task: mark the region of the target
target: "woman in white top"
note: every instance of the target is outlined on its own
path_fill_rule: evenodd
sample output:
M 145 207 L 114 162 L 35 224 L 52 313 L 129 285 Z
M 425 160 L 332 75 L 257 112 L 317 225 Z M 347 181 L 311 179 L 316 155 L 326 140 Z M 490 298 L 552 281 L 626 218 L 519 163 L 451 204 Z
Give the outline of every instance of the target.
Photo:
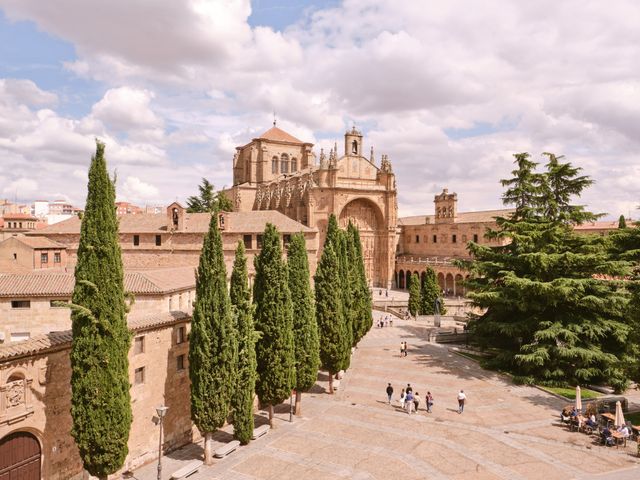
M 463 413 L 464 409 L 464 405 L 466 400 L 466 396 L 463 390 L 460 390 L 457 397 L 459 406 L 458 411 L 459 414 Z

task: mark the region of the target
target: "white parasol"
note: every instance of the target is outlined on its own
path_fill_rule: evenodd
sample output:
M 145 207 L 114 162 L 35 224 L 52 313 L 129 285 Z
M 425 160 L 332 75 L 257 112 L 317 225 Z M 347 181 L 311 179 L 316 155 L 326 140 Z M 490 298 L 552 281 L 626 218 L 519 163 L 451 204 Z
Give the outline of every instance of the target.
M 622 409 L 621 402 L 617 400 L 616 404 L 615 415 L 614 425 L 615 427 L 619 427 L 623 425 L 625 425 L 625 421 Z
M 582 409 L 581 389 L 580 386 L 576 386 L 575 403 L 575 407 L 577 411 L 581 411 Z

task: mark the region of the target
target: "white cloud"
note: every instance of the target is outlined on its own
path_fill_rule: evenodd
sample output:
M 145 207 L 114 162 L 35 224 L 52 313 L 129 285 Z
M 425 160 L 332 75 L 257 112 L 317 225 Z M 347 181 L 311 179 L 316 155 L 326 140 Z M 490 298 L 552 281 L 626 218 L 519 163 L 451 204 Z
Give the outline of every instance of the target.
M 128 176 L 123 185 L 122 192 L 125 198 L 135 202 L 139 202 L 143 204 L 155 202 L 159 200 L 159 189 L 150 183 L 145 182 L 134 176 Z

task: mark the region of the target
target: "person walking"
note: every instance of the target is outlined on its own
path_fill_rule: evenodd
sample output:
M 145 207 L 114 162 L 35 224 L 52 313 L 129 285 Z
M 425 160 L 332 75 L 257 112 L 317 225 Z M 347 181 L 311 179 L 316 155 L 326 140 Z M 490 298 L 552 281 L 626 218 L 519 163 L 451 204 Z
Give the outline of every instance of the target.
M 430 391 L 428 391 L 425 399 L 426 403 L 427 411 L 427 413 L 431 413 L 432 408 L 433 404 L 433 397 Z
M 406 357 L 408 354 L 408 348 L 407 343 L 408 342 L 404 341 L 404 356 Z
M 388 398 L 388 403 L 391 404 L 393 394 L 393 390 L 394 391 L 392 386 L 391 383 L 388 383 L 388 385 L 386 389 L 386 391 Z
M 407 411 L 409 415 L 412 413 L 414 405 L 414 397 L 412 391 L 413 390 L 408 390 L 405 399 L 405 403 Z
M 416 392 L 414 396 L 414 400 L 415 412 L 417 413 L 419 409 L 420 401 L 421 400 L 419 394 L 419 392 Z
M 406 396 L 405 389 L 402 389 L 401 392 L 399 400 L 400 405 L 403 410 L 405 406 L 405 402 Z
M 400 356 L 403 357 L 405 356 L 405 341 L 401 342 L 400 351 Z
M 463 413 L 464 409 L 465 402 L 467 398 L 466 395 L 463 390 L 460 390 L 460 391 L 457 396 L 458 404 L 459 405 L 458 412 L 459 414 Z
M 407 394 L 411 392 L 412 394 L 413 392 L 413 390 L 410 384 L 408 383 L 406 388 L 405 389 L 405 390 Z

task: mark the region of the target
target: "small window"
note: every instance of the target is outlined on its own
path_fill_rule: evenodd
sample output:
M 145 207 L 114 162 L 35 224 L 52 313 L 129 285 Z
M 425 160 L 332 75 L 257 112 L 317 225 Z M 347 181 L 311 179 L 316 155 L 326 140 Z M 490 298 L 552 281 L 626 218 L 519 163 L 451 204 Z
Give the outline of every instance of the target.
M 54 263 L 61 263 L 61 253 L 59 252 L 55 252 L 54 255 Z
M 176 333 L 176 344 L 181 344 L 185 342 L 186 340 L 186 328 L 185 326 L 181 326 L 177 328 Z
M 272 162 L 272 174 L 277 174 L 278 172 L 278 159 L 277 157 L 273 157 Z
M 24 341 L 30 339 L 30 332 L 12 332 L 10 336 L 12 342 L 17 342 Z
M 145 337 L 143 336 L 139 336 L 134 339 L 134 355 L 140 354 L 144 353 L 145 349 Z
M 48 263 L 48 253 L 41 253 L 41 263 L 44 264 Z
M 50 308 L 67 308 L 62 304 L 67 304 L 71 302 L 68 300 L 50 300 Z
M 136 368 L 134 372 L 134 384 L 137 385 L 144 384 L 145 382 L 145 367 L 139 367 L 141 368 Z
M 155 238 L 155 245 L 157 246 L 161 246 L 162 242 L 162 238 L 161 235 L 156 235 Z
M 14 309 L 29 309 L 30 307 L 30 301 L 28 300 L 15 300 L 11 301 L 11 308 Z
M 419 235 L 416 235 L 415 238 L 415 243 L 420 243 L 420 239 Z
M 287 234 L 283 235 L 283 242 L 285 249 L 290 244 L 291 240 L 291 236 L 290 234 Z
M 297 160 L 296 158 L 292 158 L 291 161 L 291 173 L 295 173 L 297 170 Z
M 244 235 L 243 238 L 244 246 L 246 250 L 248 250 L 252 248 L 252 235 Z
M 263 244 L 263 235 L 260 234 L 256 236 L 257 242 L 257 248 L 260 249 L 262 248 Z
M 478 234 L 474 234 L 473 237 L 473 242 L 478 243 Z
M 182 354 L 176 357 L 176 367 L 178 371 L 184 370 L 185 368 L 185 354 Z
M 133 245 L 135 246 L 139 246 L 140 242 L 139 235 L 134 235 L 133 238 Z
M 433 243 L 437 243 L 437 235 L 434 234 L 433 237 Z
M 457 243 L 457 236 L 458 235 L 454 234 L 452 236 L 452 243 Z

